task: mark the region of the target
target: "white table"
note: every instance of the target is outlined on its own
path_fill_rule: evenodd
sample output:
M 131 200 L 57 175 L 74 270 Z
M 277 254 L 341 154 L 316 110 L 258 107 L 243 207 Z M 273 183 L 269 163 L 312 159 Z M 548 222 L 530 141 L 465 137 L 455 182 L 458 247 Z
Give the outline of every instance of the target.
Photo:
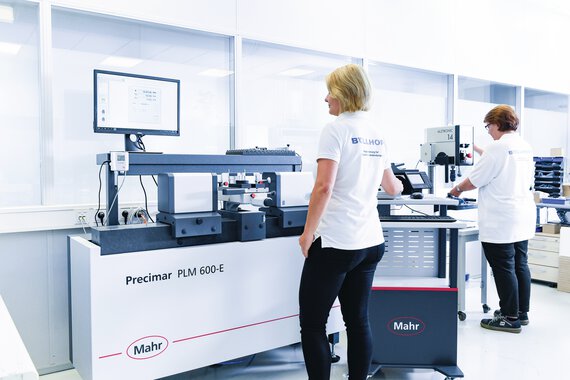
M 22 340 L 15 325 L 1 296 L 0 297 L 0 380 L 37 380 L 39 376 Z
M 458 267 L 457 271 L 458 283 L 458 313 L 459 319 L 463 321 L 466 317 L 465 311 L 465 295 L 466 281 L 465 277 L 466 273 L 466 244 L 469 242 L 478 240 L 478 227 L 474 226 L 458 230 Z M 483 310 L 486 314 L 490 309 L 487 303 L 487 264 L 485 256 L 481 251 L 481 301 Z

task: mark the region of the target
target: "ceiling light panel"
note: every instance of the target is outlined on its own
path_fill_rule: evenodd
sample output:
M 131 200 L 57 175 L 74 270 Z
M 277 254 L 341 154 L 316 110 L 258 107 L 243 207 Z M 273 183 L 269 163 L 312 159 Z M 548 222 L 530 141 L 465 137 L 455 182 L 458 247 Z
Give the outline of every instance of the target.
M 0 22 L 11 23 L 15 22 L 14 21 L 14 14 L 13 9 L 11 6 L 5 5 L 0 5 Z

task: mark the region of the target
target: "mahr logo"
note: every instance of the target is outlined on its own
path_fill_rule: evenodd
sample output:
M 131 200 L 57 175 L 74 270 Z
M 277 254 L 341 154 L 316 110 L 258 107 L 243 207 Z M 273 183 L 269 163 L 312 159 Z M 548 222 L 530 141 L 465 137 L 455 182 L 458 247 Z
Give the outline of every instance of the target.
M 413 336 L 421 334 L 425 330 L 426 326 L 424 322 L 418 318 L 412 317 L 396 317 L 389 321 L 387 325 L 388 330 L 392 333 L 396 335 L 403 336 Z
M 130 358 L 138 360 L 143 360 L 152 358 L 159 355 L 165 351 L 169 344 L 168 340 L 164 337 L 156 335 L 141 338 L 131 343 L 127 349 L 127 354 Z

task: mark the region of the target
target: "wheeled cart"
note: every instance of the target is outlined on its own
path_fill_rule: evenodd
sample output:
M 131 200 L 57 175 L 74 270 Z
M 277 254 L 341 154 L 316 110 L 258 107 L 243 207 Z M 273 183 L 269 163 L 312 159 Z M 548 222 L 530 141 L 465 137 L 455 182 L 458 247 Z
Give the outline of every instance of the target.
M 463 378 L 463 373 L 457 365 L 458 253 L 458 231 L 465 227 L 465 223 L 383 223 L 386 246 L 386 252 L 376 273 L 371 295 L 369 312 L 374 344 L 373 363 L 374 373 L 384 367 L 417 368 L 431 368 L 450 378 Z M 448 276 L 445 276 L 446 262 L 449 266 Z M 447 251 L 450 259 L 445 261 Z
M 462 321 L 466 320 L 465 305 L 466 277 L 466 262 L 467 250 L 466 243 L 474 241 L 478 241 L 478 227 L 461 228 L 458 232 L 458 267 L 457 271 L 458 285 L 458 318 Z M 481 278 L 480 282 L 481 294 L 480 296 L 483 312 L 486 313 L 491 309 L 487 304 L 487 262 L 481 247 Z
M 457 365 L 457 320 L 455 313 L 457 302 L 457 288 L 411 288 L 373 287 L 370 302 L 371 325 L 374 343 L 373 362 L 376 366 L 375 371 L 379 370 L 383 367 L 398 367 L 431 368 L 451 378 L 464 377 L 463 373 Z

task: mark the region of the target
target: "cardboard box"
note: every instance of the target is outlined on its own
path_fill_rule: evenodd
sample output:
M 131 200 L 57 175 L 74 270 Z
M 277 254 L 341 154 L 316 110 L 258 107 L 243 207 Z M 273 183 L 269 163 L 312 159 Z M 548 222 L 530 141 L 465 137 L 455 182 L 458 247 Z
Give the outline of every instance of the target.
M 559 157 L 564 156 L 564 149 L 562 148 L 551 148 L 550 151 L 550 155 L 555 157 Z
M 534 191 L 533 193 L 534 195 L 534 199 L 535 203 L 541 203 L 543 198 L 549 197 L 548 196 L 549 194 L 545 192 L 538 191 Z
M 542 225 L 542 232 L 544 233 L 555 234 L 559 234 L 560 232 L 561 224 L 559 223 L 548 223 Z
M 558 278 L 557 287 L 559 291 L 570 292 L 570 257 L 560 256 L 559 259 L 559 273 Z
M 570 197 L 570 184 L 566 183 L 563 183 L 562 186 L 563 194 L 561 194 L 565 197 Z

